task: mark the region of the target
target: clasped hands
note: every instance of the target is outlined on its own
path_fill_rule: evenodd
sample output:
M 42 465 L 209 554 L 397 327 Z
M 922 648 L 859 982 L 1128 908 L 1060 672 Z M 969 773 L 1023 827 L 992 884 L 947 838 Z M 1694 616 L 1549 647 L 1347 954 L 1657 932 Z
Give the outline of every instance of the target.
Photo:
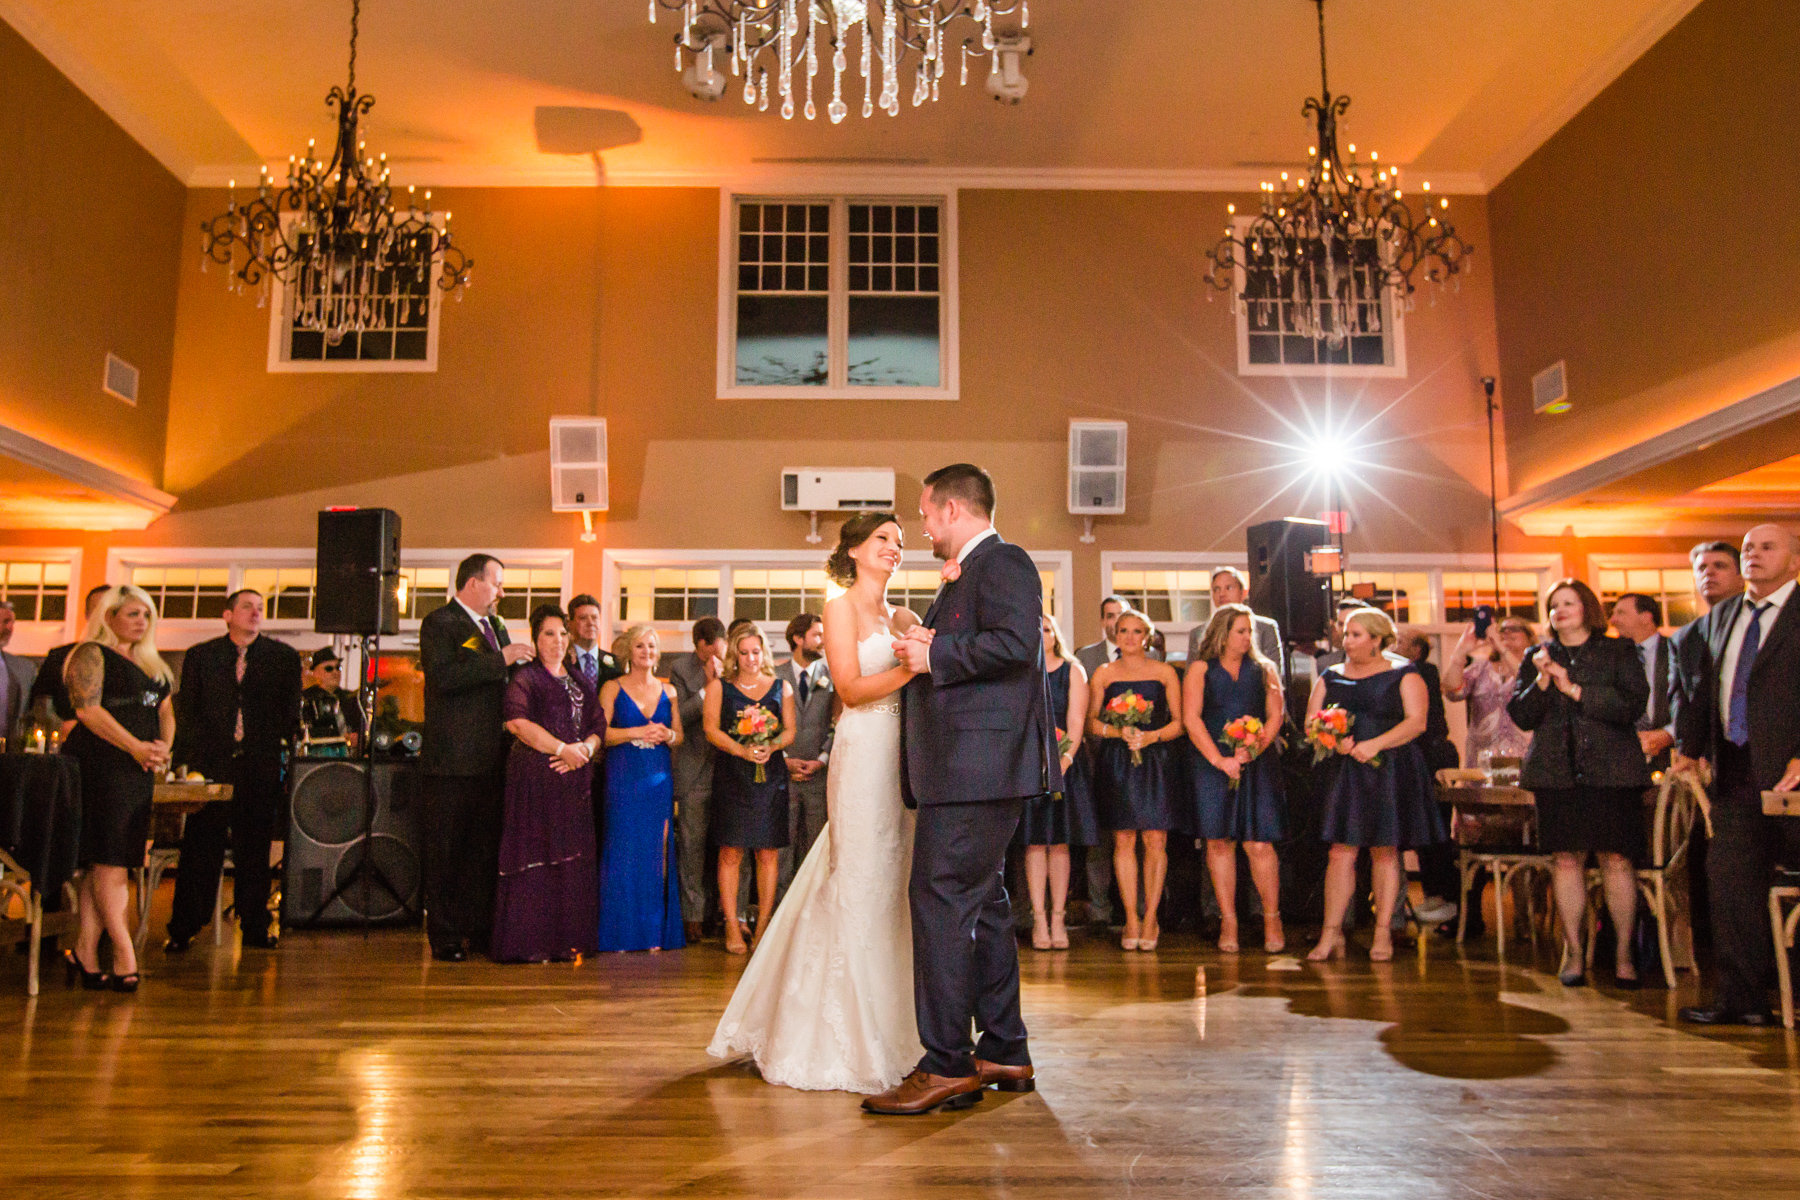
M 1532 660 L 1539 674 L 1538 686 L 1545 687 L 1553 685 L 1561 692 L 1573 700 L 1580 701 L 1581 687 L 1571 680 L 1567 668 L 1553 659 L 1546 648 L 1541 648 L 1534 653 Z
M 170 766 L 171 756 L 171 748 L 169 743 L 160 739 L 150 741 L 140 741 L 138 749 L 133 752 L 133 757 L 144 770 L 158 772 L 166 770 Z
M 564 774 L 581 769 L 592 761 L 593 749 L 584 741 L 565 743 L 554 753 L 549 756 L 551 770 L 558 774 Z
M 922 624 L 914 626 L 892 644 L 893 652 L 907 670 L 914 674 L 929 674 L 931 669 L 929 654 L 934 632 Z

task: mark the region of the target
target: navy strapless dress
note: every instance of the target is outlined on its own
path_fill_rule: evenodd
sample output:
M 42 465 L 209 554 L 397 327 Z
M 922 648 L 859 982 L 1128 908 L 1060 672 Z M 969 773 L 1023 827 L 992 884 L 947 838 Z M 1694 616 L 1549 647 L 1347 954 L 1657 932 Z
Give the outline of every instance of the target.
M 1322 837 L 1328 842 L 1345 845 L 1414 848 L 1448 841 L 1423 750 L 1416 741 L 1382 751 L 1379 768 L 1340 754 L 1320 766 L 1330 778 L 1323 805 Z M 1336 666 L 1325 673 L 1325 705 L 1342 707 L 1353 716 L 1352 736 L 1361 741 L 1376 737 L 1393 728 L 1405 718 L 1400 683 L 1416 670 L 1410 664 L 1360 679 L 1349 679 Z
M 788 777 L 784 754 L 778 751 L 764 764 L 765 782 L 755 782 L 756 763 L 722 752 L 714 757 L 712 804 L 712 834 L 717 845 L 748 849 L 783 849 L 790 844 Z M 732 683 L 724 682 L 719 727 L 728 734 L 746 708 L 761 707 L 781 721 L 785 682 L 777 677 L 763 696 L 754 701 Z
M 1109 737 L 1099 740 L 1095 766 L 1095 791 L 1108 828 L 1117 831 L 1168 830 L 1176 827 L 1175 812 L 1180 768 L 1173 743 L 1161 742 L 1142 747 L 1140 765 L 1132 765 L 1130 750 L 1122 739 Z M 1146 730 L 1164 727 L 1171 719 L 1166 691 L 1161 680 L 1113 681 L 1106 689 L 1102 709 L 1122 693 L 1134 690 L 1153 704 L 1152 721 Z
M 1181 828 L 1202 838 L 1234 841 L 1275 842 L 1287 837 L 1287 805 L 1278 753 L 1266 752 L 1241 769 L 1239 785 L 1234 791 L 1226 774 L 1207 761 L 1190 739 L 1183 739 L 1183 756 L 1188 767 L 1186 776 L 1195 819 Z M 1203 724 L 1217 745 L 1227 724 L 1245 715 L 1266 719 L 1267 689 L 1262 665 L 1246 657 L 1235 680 L 1216 659 L 1204 663 Z
M 1099 845 L 1102 838 L 1094 804 L 1091 772 L 1084 749 L 1078 747 L 1068 770 L 1064 774 L 1063 792 L 1028 799 L 1021 827 L 1020 840 L 1023 845 Z M 1050 702 L 1053 719 L 1059 723 L 1066 718 L 1072 672 L 1071 664 L 1067 661 L 1048 676 Z M 1077 727 L 1072 734 L 1080 741 L 1082 731 Z

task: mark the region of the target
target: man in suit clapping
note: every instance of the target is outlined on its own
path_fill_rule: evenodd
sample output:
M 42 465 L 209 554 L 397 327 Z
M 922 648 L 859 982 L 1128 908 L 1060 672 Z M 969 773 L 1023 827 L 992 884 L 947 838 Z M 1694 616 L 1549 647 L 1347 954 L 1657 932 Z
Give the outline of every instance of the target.
M 834 729 L 834 698 L 829 670 L 823 656 L 824 625 L 821 616 L 803 612 L 790 621 L 785 632 L 791 659 L 777 666 L 776 672 L 796 698 L 797 733 L 785 756 L 790 778 L 790 846 L 780 851 L 779 892 L 784 895 L 799 864 L 803 862 L 827 819 L 827 768 Z

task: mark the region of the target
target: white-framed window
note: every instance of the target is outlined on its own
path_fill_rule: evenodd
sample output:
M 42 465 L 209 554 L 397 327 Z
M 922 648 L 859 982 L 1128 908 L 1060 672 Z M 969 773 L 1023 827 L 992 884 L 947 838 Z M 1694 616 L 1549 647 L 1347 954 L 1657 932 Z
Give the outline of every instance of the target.
M 267 370 L 273 373 L 298 372 L 435 372 L 437 368 L 439 325 L 443 293 L 435 284 L 440 261 L 436 256 L 423 274 L 389 268 L 378 273 L 374 297 L 369 302 L 371 326 L 362 332 L 347 332 L 335 340 L 325 333 L 300 328 L 299 319 L 304 307 L 323 305 L 318 273 L 305 265 L 293 286 L 275 276 L 270 293 L 270 329 Z M 292 226 L 294 217 L 283 217 L 284 225 Z
M 1110 552 L 1102 554 L 1102 596 L 1117 595 L 1151 618 L 1165 638 L 1166 653 L 1172 657 L 1185 657 L 1190 643 L 1196 640 L 1212 616 L 1211 579 L 1214 571 L 1227 566 L 1245 571 L 1248 560 L 1245 553 L 1206 555 L 1147 552 Z M 1092 607 L 1097 614 L 1100 601 L 1097 597 Z
M 783 398 L 958 399 L 956 194 L 921 196 L 722 196 L 718 393 L 721 398 Z
M 1238 373 L 1244 377 L 1264 375 L 1405 378 L 1406 368 L 1403 304 L 1396 304 L 1390 290 L 1371 283 L 1366 273 L 1350 270 L 1350 248 L 1340 245 L 1335 271 L 1316 263 L 1315 295 L 1338 294 L 1377 333 L 1319 340 L 1304 328 L 1307 319 L 1329 331 L 1338 320 L 1333 303 L 1315 302 L 1303 313 L 1301 303 L 1282 294 L 1271 271 L 1258 269 L 1261 261 L 1273 258 L 1273 245 L 1249 247 L 1250 264 L 1237 266 L 1235 285 L 1244 299 L 1235 316 L 1238 351 Z M 1246 236 L 1251 219 L 1239 216 L 1233 220 L 1239 238 Z
M 7 649 L 17 654 L 39 654 L 79 632 L 81 609 L 78 589 L 81 553 L 76 549 L 24 547 L 0 547 L 0 598 L 12 604 L 15 620 L 14 635 Z
M 715 616 L 728 625 L 739 618 L 757 621 L 778 658 L 788 655 L 783 635 L 788 621 L 802 612 L 821 613 L 826 600 L 842 591 L 826 578 L 818 551 L 733 551 L 607 550 L 603 556 L 603 612 L 611 638 L 633 624 L 650 624 L 660 632 L 664 653 L 691 649 L 691 624 L 700 617 Z M 926 554 L 908 554 L 889 582 L 888 601 L 924 616 L 941 584 L 941 567 Z M 1073 559 L 1067 551 L 1032 553 L 1043 586 L 1046 612 L 1063 621 Z
M 1685 556 L 1673 555 L 1590 557 L 1589 576 L 1604 607 L 1609 612 L 1620 596 L 1629 593 L 1642 593 L 1656 598 L 1662 606 L 1664 628 L 1677 628 L 1698 618 L 1706 608 L 1696 589 L 1692 568 Z

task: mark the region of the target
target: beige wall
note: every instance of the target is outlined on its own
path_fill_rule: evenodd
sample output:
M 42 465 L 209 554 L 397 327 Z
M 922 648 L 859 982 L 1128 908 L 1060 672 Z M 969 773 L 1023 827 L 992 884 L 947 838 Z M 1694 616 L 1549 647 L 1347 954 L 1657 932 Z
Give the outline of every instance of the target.
M 1800 373 L 1800 306 L 1794 302 L 1793 265 L 1800 260 L 1800 222 L 1792 211 L 1800 175 L 1791 135 L 1800 125 L 1800 29 L 1794 5 L 1763 0 L 1706 0 L 1488 196 L 1496 254 L 1496 293 L 1512 489 L 1519 491 Z M 1574 411 L 1562 417 L 1532 416 L 1529 376 L 1558 359 L 1566 359 Z
M 176 260 L 185 201 L 183 186 L 7 25 L 0 21 L 0 422 L 142 481 L 161 484 L 175 321 Z M 135 409 L 101 391 L 105 356 L 110 350 L 140 369 L 140 399 Z

